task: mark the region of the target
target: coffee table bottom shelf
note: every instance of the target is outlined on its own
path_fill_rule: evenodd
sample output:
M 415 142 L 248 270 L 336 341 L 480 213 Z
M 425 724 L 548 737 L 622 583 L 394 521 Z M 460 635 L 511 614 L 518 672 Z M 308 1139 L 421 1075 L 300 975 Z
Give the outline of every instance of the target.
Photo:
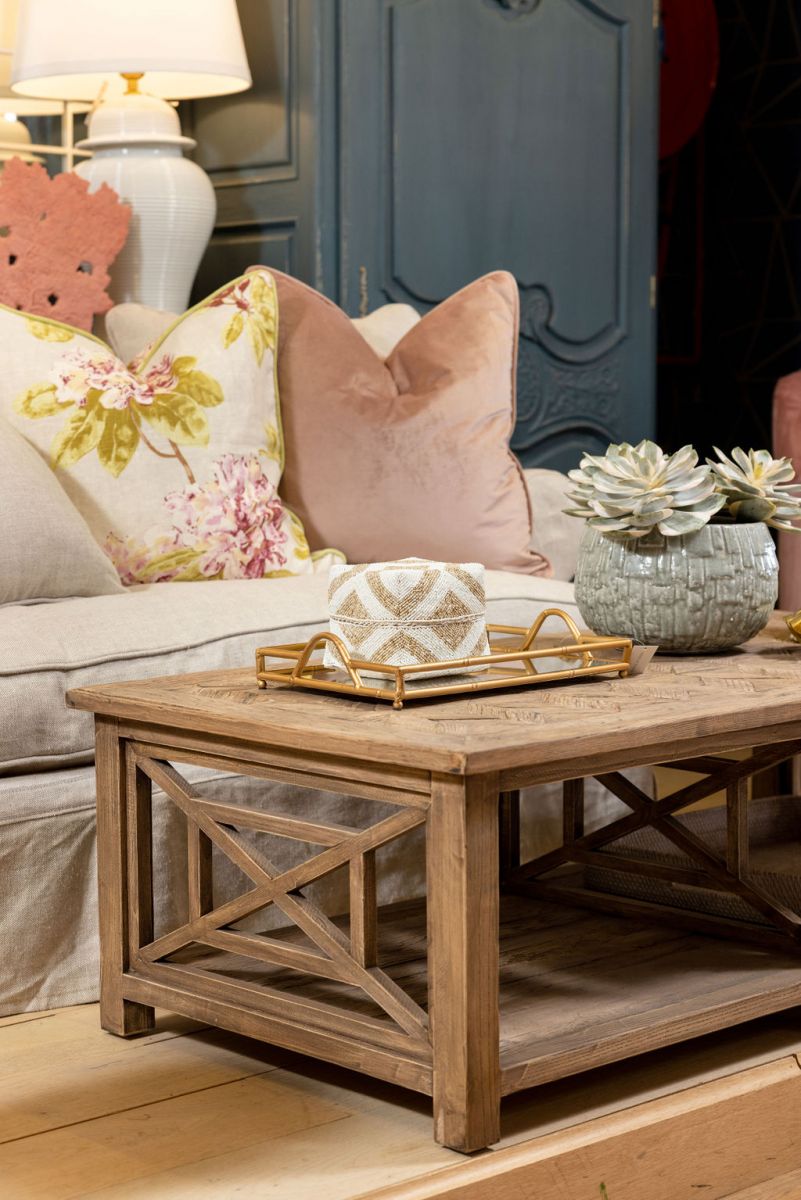
M 500 950 L 500 1046 L 502 1094 L 508 1094 L 801 1004 L 801 955 L 712 937 L 538 899 L 504 896 L 501 905 Z M 122 991 L 127 999 L 157 1005 L 381 1077 L 426 1093 L 431 1093 L 431 1058 L 405 1045 L 392 1022 L 364 993 L 344 984 L 194 945 L 157 964 L 140 963 L 124 977 Z M 380 965 L 396 984 L 424 1009 L 427 997 L 425 904 L 422 900 L 381 907 L 378 914 Z M 317 1016 L 319 1003 L 335 1007 L 353 1027 L 364 1021 L 364 1039 L 348 1037 Z M 287 1016 L 259 1004 L 258 989 L 266 986 L 286 995 Z M 269 937 L 305 947 L 303 935 L 296 929 L 270 931 Z M 299 1034 L 290 1013 L 309 1001 L 308 1026 Z

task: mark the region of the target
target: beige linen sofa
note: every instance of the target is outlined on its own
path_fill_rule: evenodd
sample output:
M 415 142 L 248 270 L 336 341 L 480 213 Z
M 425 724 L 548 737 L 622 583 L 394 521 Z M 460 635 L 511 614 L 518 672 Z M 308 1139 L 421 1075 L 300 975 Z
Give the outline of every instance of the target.
M 127 589 L 124 593 L 0 607 L 0 1016 L 95 1000 L 98 992 L 97 900 L 94 862 L 95 848 L 93 727 L 90 715 L 68 709 L 63 700 L 68 689 L 89 684 L 254 664 L 254 649 L 270 642 L 305 640 L 327 622 L 327 579 L 317 574 L 304 577 L 148 585 Z M 563 515 L 567 479 L 554 471 L 525 472 L 533 503 L 535 548 L 552 559 L 554 579 L 490 571 L 487 577 L 488 617 L 496 622 L 528 626 L 544 608 L 558 605 L 577 618 L 571 582 L 582 524 Z M 362 801 L 252 779 L 197 771 L 190 777 L 206 795 L 354 824 L 375 820 L 375 808 Z M 155 796 L 155 869 L 159 933 L 183 919 L 184 885 L 179 883 L 185 851 L 184 822 L 163 796 Z M 424 855 L 418 839 L 411 835 L 386 847 L 379 861 L 380 898 L 384 902 L 424 890 Z M 525 806 L 527 849 L 551 845 L 560 828 L 557 787 L 541 787 Z M 346 882 L 335 875 L 316 885 L 315 896 L 331 913 L 347 910 Z M 221 900 L 243 885 L 221 867 L 215 878 L 215 899 Z M 618 802 L 598 787 L 593 794 L 596 820 L 618 807 Z M 289 866 L 287 844 L 278 840 L 269 857 Z

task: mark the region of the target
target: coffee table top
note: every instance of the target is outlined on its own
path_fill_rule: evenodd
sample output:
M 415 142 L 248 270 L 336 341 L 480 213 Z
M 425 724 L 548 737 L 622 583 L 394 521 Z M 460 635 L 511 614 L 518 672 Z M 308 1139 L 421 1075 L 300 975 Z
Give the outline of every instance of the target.
M 775 614 L 765 632 L 737 651 L 715 656 L 656 656 L 644 674 L 621 680 L 598 678 L 585 681 L 409 704 L 400 712 L 383 703 L 291 689 L 277 684 L 260 691 L 252 667 L 73 689 L 67 696 L 68 705 L 131 722 L 220 736 L 225 738 L 456 774 L 472 774 L 542 765 L 544 778 L 561 778 L 565 764 L 587 759 L 596 771 L 801 737 L 801 645 L 793 643 L 779 614 Z

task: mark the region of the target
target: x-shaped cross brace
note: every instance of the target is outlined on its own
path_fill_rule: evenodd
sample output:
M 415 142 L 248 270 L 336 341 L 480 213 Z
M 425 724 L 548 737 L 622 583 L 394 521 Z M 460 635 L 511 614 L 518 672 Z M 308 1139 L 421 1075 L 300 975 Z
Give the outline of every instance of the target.
M 364 830 L 344 833 L 343 839 L 312 858 L 283 872 L 237 833 L 233 808 L 225 824 L 207 814 L 205 801 L 169 763 L 137 755 L 137 766 L 167 795 L 195 826 L 256 884 L 250 891 L 198 916 L 138 950 L 140 958 L 154 963 L 194 942 L 303 969 L 322 976 L 337 979 L 363 989 L 406 1033 L 419 1038 L 427 1038 L 427 1015 L 377 966 L 365 966 L 353 956 L 350 941 L 319 907 L 299 890 L 305 885 L 326 875 L 358 856 L 364 855 L 425 821 L 426 812 L 410 808 L 393 815 Z M 322 953 L 312 953 L 224 927 L 274 902 L 310 939 Z M 247 813 L 243 811 L 243 823 L 247 824 Z
M 709 772 L 707 777 L 689 785 L 658 801 L 653 800 L 617 771 L 596 777 L 633 812 L 585 835 L 576 804 L 575 790 L 566 785 L 565 804 L 565 844 L 508 872 L 506 882 L 511 889 L 542 878 L 558 868 L 570 863 L 597 866 L 737 895 L 792 939 L 801 940 L 801 917 L 759 887 L 747 875 L 747 833 L 745 784 L 748 778 L 801 752 L 801 740 L 767 748 L 742 761 L 704 759 L 680 764 L 685 768 L 701 768 Z M 673 814 L 722 789 L 727 793 L 728 851 L 726 860 L 711 852 L 699 837 L 674 818 Z M 599 852 L 601 848 L 644 827 L 653 827 L 697 864 L 694 868 L 663 865 L 631 857 Z

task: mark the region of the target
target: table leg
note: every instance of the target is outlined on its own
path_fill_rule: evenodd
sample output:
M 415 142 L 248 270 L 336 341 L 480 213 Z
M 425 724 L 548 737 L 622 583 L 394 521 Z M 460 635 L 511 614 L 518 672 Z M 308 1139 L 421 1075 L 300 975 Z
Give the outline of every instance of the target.
M 119 738 L 116 719 L 97 716 L 96 727 L 97 821 L 101 984 L 100 1014 L 102 1028 L 122 1037 L 146 1032 L 154 1027 L 154 1008 L 124 999 L 122 995 L 122 978 L 129 965 L 129 887 L 127 792 L 127 778 L 124 741 Z
M 429 1008 L 434 1070 L 433 1091 L 436 1141 L 467 1153 L 491 1145 L 500 1138 L 498 789 L 496 777 L 466 778 L 434 775 L 432 782 L 432 800 L 427 827 Z
M 499 819 L 500 878 L 502 884 L 513 871 L 519 868 L 521 861 L 520 822 L 520 791 L 502 792 L 500 796 Z
M 581 778 L 568 780 L 563 783 L 563 846 L 569 846 L 584 835 L 584 790 L 585 780 Z
M 375 850 L 357 855 L 350 860 L 349 871 L 350 893 L 350 930 L 351 953 L 361 966 L 374 967 L 378 965 L 378 937 L 376 891 L 377 886 Z

